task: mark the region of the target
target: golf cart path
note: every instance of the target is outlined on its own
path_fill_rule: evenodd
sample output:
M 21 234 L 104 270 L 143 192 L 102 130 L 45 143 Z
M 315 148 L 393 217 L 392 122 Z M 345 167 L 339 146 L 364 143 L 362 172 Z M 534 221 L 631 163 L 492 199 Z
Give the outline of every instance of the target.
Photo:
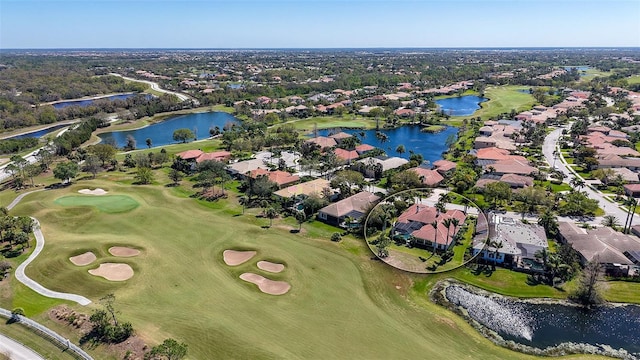
M 29 257 L 22 263 L 18 267 L 15 271 L 15 276 L 17 280 L 36 292 L 46 297 L 73 301 L 81 305 L 88 305 L 92 301 L 80 295 L 54 291 L 46 288 L 37 282 L 29 278 L 25 273 L 25 269 L 40 253 L 44 247 L 45 240 L 40 228 L 40 222 L 35 218 L 31 217 L 35 222 L 33 230 L 36 240 L 36 247 Z M 10 203 L 7 209 L 10 210 L 14 207 L 26 196 L 35 192 L 42 191 L 45 189 L 34 190 L 20 195 Z
M 0 334 L 0 354 L 6 355 L 9 359 L 14 360 L 45 360 L 45 358 L 40 355 L 33 350 L 18 342 L 4 335 Z

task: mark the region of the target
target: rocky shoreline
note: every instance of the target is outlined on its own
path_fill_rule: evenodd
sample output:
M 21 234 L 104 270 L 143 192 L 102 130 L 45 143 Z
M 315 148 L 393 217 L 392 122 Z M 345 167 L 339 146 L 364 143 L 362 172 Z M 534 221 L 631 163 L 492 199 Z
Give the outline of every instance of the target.
M 544 298 L 530 299 L 519 299 L 492 293 L 470 285 L 451 279 L 438 281 L 429 293 L 429 298 L 434 302 L 452 311 L 463 318 L 480 333 L 497 345 L 516 351 L 528 354 L 540 356 L 562 356 L 576 354 L 583 354 L 602 355 L 627 360 L 640 360 L 637 356 L 623 349 L 615 349 L 608 345 L 566 342 L 543 349 L 519 343 L 512 340 L 507 340 L 495 331 L 477 321 L 471 317 L 466 309 L 453 303 L 447 298 L 446 293 L 447 288 L 453 285 L 458 286 L 474 294 L 486 297 L 492 299 L 505 299 L 527 303 L 536 304 L 553 304 L 578 307 L 581 306 L 566 300 Z M 629 305 L 627 304 L 608 304 L 602 306 L 612 307 Z

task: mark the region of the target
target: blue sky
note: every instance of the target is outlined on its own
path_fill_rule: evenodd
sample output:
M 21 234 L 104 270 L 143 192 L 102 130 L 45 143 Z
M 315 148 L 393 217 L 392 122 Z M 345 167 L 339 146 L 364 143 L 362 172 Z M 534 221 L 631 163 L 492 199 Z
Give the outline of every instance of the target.
M 247 0 L 221 1 L 140 0 L 136 1 L 113 0 L 101 1 L 83 0 L 67 1 L 0 0 L 0 48 L 268 48 L 365 47 L 544 47 L 597 46 L 601 47 L 640 46 L 640 0 L 607 0 L 593 1 L 571 0 L 372 0 L 338 1 L 325 0 L 251 1 Z

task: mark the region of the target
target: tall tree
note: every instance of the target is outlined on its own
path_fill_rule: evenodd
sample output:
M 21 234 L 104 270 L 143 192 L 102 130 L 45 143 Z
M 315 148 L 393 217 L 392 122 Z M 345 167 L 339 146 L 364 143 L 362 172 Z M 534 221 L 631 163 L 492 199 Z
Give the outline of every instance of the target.
M 588 306 L 602 303 L 604 301 L 600 292 L 598 284 L 602 277 L 603 273 L 603 269 L 599 261 L 598 255 L 587 263 L 580 276 L 577 289 L 571 294 L 571 298 L 580 303 L 586 306 Z
M 79 168 L 77 163 L 69 161 L 63 162 L 57 164 L 53 171 L 54 177 L 61 180 L 61 181 L 70 183 L 72 178 L 74 178 L 78 175 Z

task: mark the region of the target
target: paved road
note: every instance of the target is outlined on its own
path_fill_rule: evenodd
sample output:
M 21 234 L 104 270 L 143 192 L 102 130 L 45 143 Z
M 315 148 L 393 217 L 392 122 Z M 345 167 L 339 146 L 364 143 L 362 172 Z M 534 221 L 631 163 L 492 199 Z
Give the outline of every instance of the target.
M 45 360 L 45 358 L 40 355 L 33 350 L 14 340 L 1 334 L 0 335 L 0 354 L 4 354 L 11 360 Z
M 557 158 L 554 158 L 554 152 L 557 148 L 557 143 L 562 131 L 562 127 L 553 131 L 546 136 L 542 149 L 546 161 L 553 167 L 562 172 L 566 175 L 565 183 L 576 177 L 585 181 L 581 176 L 574 172 L 566 162 L 558 148 Z M 601 192 L 589 186 L 585 186 L 582 190 L 586 192 L 589 198 L 597 200 L 600 207 L 604 209 L 605 214 L 614 216 L 619 219 L 620 224 L 624 222 L 627 216 L 627 211 L 616 204 L 608 201 Z M 601 225 L 602 218 L 596 218 L 588 222 L 595 225 Z M 640 216 L 634 216 L 633 225 L 640 224 Z
M 36 247 L 30 256 L 22 263 L 18 267 L 15 271 L 15 276 L 18 281 L 40 294 L 47 297 L 73 301 L 85 306 L 91 303 L 92 301 L 80 295 L 58 292 L 48 289 L 28 277 L 25 273 L 25 269 L 40 253 L 44 247 L 45 241 L 43 234 L 42 234 L 38 220 L 32 217 L 35 223 L 34 230 L 33 230 L 36 240 Z M 21 201 L 26 196 L 32 193 L 44 190 L 42 189 L 20 194 L 6 209 L 10 210 Z
M 141 80 L 124 76 L 120 74 L 114 73 L 110 73 L 109 75 L 117 76 L 130 81 L 141 82 L 150 85 L 151 89 L 158 92 L 170 94 L 175 95 L 180 101 L 195 100 L 189 96 L 182 93 L 167 90 L 160 87 L 158 83 L 146 80 Z

